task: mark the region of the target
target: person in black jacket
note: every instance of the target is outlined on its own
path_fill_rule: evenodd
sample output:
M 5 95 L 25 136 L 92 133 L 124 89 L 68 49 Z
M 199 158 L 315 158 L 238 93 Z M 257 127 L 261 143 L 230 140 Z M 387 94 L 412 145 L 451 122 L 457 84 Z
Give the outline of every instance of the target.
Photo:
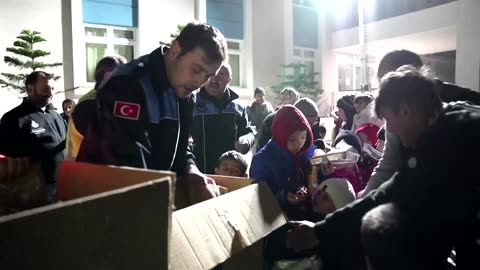
M 49 201 L 53 200 L 55 195 L 57 175 L 57 167 L 60 161 L 64 159 L 65 139 L 67 126 L 65 121 L 55 110 L 52 104 L 50 103 L 53 95 L 53 77 L 48 73 L 41 71 L 34 71 L 26 77 L 25 81 L 27 96 L 20 105 L 8 112 L 2 117 L 0 127 L 0 153 L 10 157 L 19 158 L 29 157 L 34 161 L 40 161 L 48 191 Z
M 186 175 L 192 183 L 201 184 L 210 181 L 197 169 L 192 152 L 186 148 L 192 122 L 193 104 L 192 92 L 201 87 L 212 77 L 216 75 L 221 65 L 227 58 L 227 47 L 225 38 L 219 30 L 207 24 L 189 23 L 172 43 L 171 47 L 161 46 L 150 54 L 143 56 L 117 68 L 110 77 L 97 87 L 97 119 L 91 124 L 83 141 L 76 160 L 95 163 L 160 170 L 170 170 L 180 175 Z
M 239 96 L 232 90 L 228 86 L 231 80 L 231 68 L 228 63 L 224 63 L 220 69 L 217 75 L 211 78 L 208 83 L 195 94 L 195 104 L 193 114 L 193 122 L 191 134 L 193 139 L 193 152 L 196 158 L 196 163 L 201 172 L 208 174 L 214 174 L 218 159 L 223 153 L 231 150 L 235 150 L 243 154 L 247 154 L 254 142 L 254 136 L 253 131 L 250 127 L 245 107 L 237 102 Z
M 480 207 L 480 179 L 477 169 L 480 144 L 474 135 L 480 132 L 480 107 L 463 102 L 443 104 L 435 89 L 435 82 L 423 76 L 416 70 L 402 68 L 403 70 L 387 74 L 381 81 L 379 94 L 375 102 L 376 113 L 386 120 L 387 129 L 399 137 L 405 147 L 401 154 L 401 167 L 392 178 L 360 200 L 328 216 L 325 221 L 315 224 L 308 222 L 296 222 L 292 223 L 296 228 L 289 233 L 289 245 L 297 250 L 309 249 L 318 246 L 326 269 L 360 269 L 364 263 L 360 241 L 360 231 L 361 219 L 368 211 L 381 204 L 396 203 L 408 217 L 408 232 L 418 246 L 422 247 L 420 256 L 413 257 L 411 269 L 445 269 L 448 255 L 454 246 L 457 254 L 457 269 L 480 269 L 479 225 L 478 215 Z

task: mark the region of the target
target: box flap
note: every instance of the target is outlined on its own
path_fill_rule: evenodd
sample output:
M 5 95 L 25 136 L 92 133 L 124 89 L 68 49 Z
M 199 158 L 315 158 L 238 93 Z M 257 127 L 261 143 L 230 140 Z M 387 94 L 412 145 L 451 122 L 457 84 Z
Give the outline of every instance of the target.
M 174 212 L 172 216 L 172 233 L 169 262 L 171 269 L 179 270 L 188 269 L 210 269 L 264 237 L 287 222 L 282 211 L 266 183 L 252 185 L 207 201 Z
M 23 212 L 0 218 L 0 269 L 168 269 L 168 247 L 172 205 L 170 193 L 171 189 L 171 179 L 166 177 L 161 179 L 72 201 L 64 202 Z
M 229 176 L 215 175 L 206 175 L 209 177 L 215 180 L 216 184 L 224 187 L 227 188 L 228 192 L 231 192 L 240 189 L 249 185 L 253 183 L 255 179 L 236 177 Z
M 100 165 L 86 163 L 67 161 L 62 161 L 59 168 L 57 187 L 57 195 L 60 200 L 68 200 L 96 194 L 144 182 L 162 178 L 168 175 L 172 180 L 172 186 L 175 187 L 175 181 L 176 177 L 175 173 L 167 171 L 158 171 L 135 168 Z

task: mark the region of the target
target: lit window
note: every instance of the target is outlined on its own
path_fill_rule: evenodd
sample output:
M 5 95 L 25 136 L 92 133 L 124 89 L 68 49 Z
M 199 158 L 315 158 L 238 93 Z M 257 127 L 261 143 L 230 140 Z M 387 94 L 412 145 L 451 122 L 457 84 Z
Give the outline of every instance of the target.
M 86 66 L 87 82 L 95 82 L 94 74 L 95 68 L 99 60 L 108 55 L 118 54 L 124 57 L 129 61 L 135 58 L 136 35 L 136 31 L 134 28 L 120 27 L 101 25 L 85 25 Z
M 229 63 L 232 69 L 232 80 L 230 84 L 232 86 L 234 86 L 241 87 L 242 69 L 241 41 L 237 41 L 229 40 L 227 43 L 229 55 Z

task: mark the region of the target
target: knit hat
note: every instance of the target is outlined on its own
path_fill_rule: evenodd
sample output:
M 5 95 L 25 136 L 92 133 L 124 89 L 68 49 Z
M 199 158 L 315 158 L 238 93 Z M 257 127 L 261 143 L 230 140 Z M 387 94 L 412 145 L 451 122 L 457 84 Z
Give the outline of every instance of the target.
M 307 120 L 301 111 L 292 105 L 283 105 L 276 113 L 271 127 L 272 135 L 272 139 L 279 145 L 284 149 L 287 150 L 287 141 L 290 135 L 297 130 L 307 130 L 307 139 L 304 146 L 302 150 L 308 149 L 312 145 L 313 141 L 313 135 L 311 129 Z
M 342 130 L 337 136 L 334 142 L 333 146 L 335 147 L 339 142 L 343 141 L 354 148 L 360 155 L 362 154 L 362 150 L 361 141 L 357 135 L 351 131 L 347 130 Z
M 365 123 L 367 124 L 360 125 L 356 130 L 356 134 L 363 133 L 366 135 L 372 144 L 372 146 L 375 146 L 378 140 L 378 136 L 377 135 L 379 131 L 380 128 L 379 127 L 375 125 L 370 123 Z
M 295 102 L 294 106 L 300 110 L 305 116 L 305 117 L 309 117 L 318 116 L 319 114 L 319 112 L 317 104 L 312 100 L 308 98 L 302 98 Z
M 319 185 L 318 189 L 322 189 L 330 195 L 337 210 L 345 206 L 355 200 L 356 196 L 355 197 L 355 192 L 351 183 L 344 178 L 331 178 L 324 181 Z

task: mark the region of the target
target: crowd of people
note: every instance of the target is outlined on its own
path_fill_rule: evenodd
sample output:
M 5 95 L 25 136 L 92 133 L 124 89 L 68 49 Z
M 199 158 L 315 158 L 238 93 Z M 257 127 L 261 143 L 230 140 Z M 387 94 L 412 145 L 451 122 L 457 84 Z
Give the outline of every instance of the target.
M 376 97 L 366 92 L 339 98 L 333 116 L 335 125 L 331 138 L 326 139 L 327 129 L 321 122 L 318 105 L 311 99 L 302 96 L 294 88 L 285 88 L 280 93 L 282 104 L 275 108 L 268 102 L 265 88 L 256 87 L 251 105 L 243 106 L 237 93 L 229 87 L 233 75 L 228 62 L 227 42 L 219 30 L 208 24 L 191 23 L 186 26 L 170 46 L 163 45 L 151 53 L 128 62 L 122 56 L 107 56 L 99 61 L 95 70 L 96 86 L 76 103 L 69 98 L 62 103 L 63 114 L 58 114 L 51 103 L 54 90 L 52 76 L 44 71 L 36 71 L 27 76 L 25 83 L 27 96 L 20 105 L 4 115 L 0 123 L 0 165 L 5 173 L 0 173 L 0 190 L 34 163 L 40 164 L 47 191 L 44 202 L 37 202 L 36 206 L 56 201 L 55 194 L 58 163 L 63 160 L 171 171 L 186 179 L 199 192 L 211 197 L 219 196 L 211 184 L 210 174 L 252 178 L 268 185 L 290 222 L 265 239 L 265 267 L 271 269 L 280 260 L 298 260 L 315 255 L 325 269 L 451 269 L 453 263 L 447 260 L 453 251 L 456 255 L 456 269 L 480 269 L 480 221 L 480 181 L 474 170 L 480 146 L 474 136 L 480 128 L 480 93 L 441 81 L 426 73 L 422 59 L 413 52 L 405 50 L 392 51 L 384 56 L 378 68 L 379 91 Z M 351 153 L 358 158 L 343 162 L 322 162 L 313 166 L 311 160 L 336 152 Z M 25 209 L 33 205 L 18 205 L 2 200 L 2 208 Z M 255 153 L 250 161 L 244 156 L 249 152 Z

